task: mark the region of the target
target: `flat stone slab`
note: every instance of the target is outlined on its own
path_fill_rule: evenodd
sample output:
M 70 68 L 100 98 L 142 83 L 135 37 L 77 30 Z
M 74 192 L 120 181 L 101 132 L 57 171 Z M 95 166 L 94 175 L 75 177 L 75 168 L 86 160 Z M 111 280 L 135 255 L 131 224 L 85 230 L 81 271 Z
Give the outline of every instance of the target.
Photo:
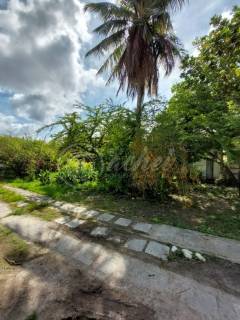
M 132 220 L 124 218 L 120 218 L 116 220 L 115 223 L 115 224 L 120 226 L 127 227 L 132 223 Z
M 52 203 L 53 206 L 59 208 L 63 205 L 64 205 L 64 203 L 60 201 L 56 201 Z
M 108 213 L 103 213 L 105 214 L 102 214 L 96 219 L 103 222 L 108 222 L 114 219 L 115 217 L 116 216 Z
M 184 319 L 198 320 L 202 319 L 207 320 L 239 320 L 239 310 L 240 300 L 238 294 L 230 293 L 210 285 L 209 283 L 200 281 L 168 270 L 157 265 L 137 259 L 121 253 L 117 253 L 101 245 L 84 240 L 77 239 L 63 233 L 59 233 L 51 229 L 53 224 L 30 216 L 9 216 L 1 221 L 2 224 L 10 228 L 21 236 L 33 242 L 42 244 L 61 254 L 78 268 L 81 262 L 80 270 L 86 271 L 90 276 L 102 281 L 106 284 L 114 286 L 116 288 L 121 288 L 121 292 L 128 297 L 135 297 L 142 300 L 143 304 L 152 309 L 158 319 L 164 319 L 175 320 Z M 149 277 L 149 275 L 154 275 L 154 277 Z
M 109 229 L 106 227 L 96 227 L 95 230 L 94 228 L 90 234 L 91 236 L 98 237 L 107 237 L 109 233 Z
M 184 229 L 166 225 L 153 225 L 152 229 L 148 233 L 148 238 L 162 242 L 170 243 L 176 246 L 203 253 L 225 259 L 240 264 L 240 241 L 228 239 L 220 237 L 209 235 L 195 231 Z
M 99 215 L 101 213 L 99 211 L 93 210 L 89 210 L 85 212 L 84 215 L 86 218 L 93 218 Z
M 132 239 L 128 240 L 125 244 L 124 247 L 129 249 L 132 250 L 139 252 L 143 251 L 144 248 L 147 242 L 146 240 L 140 239 Z
M 61 217 L 54 220 L 55 222 L 62 225 L 65 224 L 71 220 L 71 218 L 67 216 L 63 217 Z
M 84 213 L 86 210 L 86 208 L 85 207 L 75 206 L 75 207 L 72 211 L 73 213 L 80 214 Z
M 11 212 L 10 206 L 7 204 L 3 202 L 0 202 L 0 219 L 5 217 L 9 215 Z
M 24 201 L 20 201 L 16 203 L 17 207 L 19 208 L 23 208 L 29 205 L 28 204 L 28 203 Z
M 152 224 L 144 223 L 137 223 L 132 226 L 133 230 L 139 231 L 141 232 L 148 233 L 152 227 Z
M 59 207 L 59 209 L 67 212 L 70 211 L 68 212 L 73 212 L 75 208 L 75 206 L 71 204 L 67 203 L 65 203 Z
M 167 246 L 154 241 L 150 241 L 147 246 L 145 250 L 145 254 L 146 253 L 150 255 L 165 261 L 168 260 L 169 251 L 169 247 Z
M 87 221 L 76 219 L 74 219 L 66 223 L 65 224 L 65 225 L 72 229 L 76 228 L 80 225 L 85 223 Z

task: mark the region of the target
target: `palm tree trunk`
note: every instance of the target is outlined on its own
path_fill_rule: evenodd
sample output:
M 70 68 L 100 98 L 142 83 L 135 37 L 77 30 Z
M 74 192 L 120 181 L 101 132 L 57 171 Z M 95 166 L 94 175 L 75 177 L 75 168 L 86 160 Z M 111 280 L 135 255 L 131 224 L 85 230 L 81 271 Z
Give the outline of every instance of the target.
M 143 104 L 145 89 L 144 91 L 144 86 L 139 86 L 138 91 L 137 98 L 136 115 L 136 127 L 138 130 L 141 126 L 142 115 L 143 109 Z

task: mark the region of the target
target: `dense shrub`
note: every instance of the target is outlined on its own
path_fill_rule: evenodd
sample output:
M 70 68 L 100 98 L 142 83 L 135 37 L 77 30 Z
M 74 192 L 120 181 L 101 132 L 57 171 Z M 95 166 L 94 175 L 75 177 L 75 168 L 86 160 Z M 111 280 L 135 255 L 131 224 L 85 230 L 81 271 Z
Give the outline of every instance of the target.
M 56 161 L 56 150 L 53 144 L 49 144 L 39 140 L 35 140 L 8 136 L 0 136 L 0 162 L 2 170 L 2 175 L 6 176 L 29 177 L 33 177 L 39 174 L 43 170 L 47 170 L 52 171 L 56 169 L 57 162 Z
M 97 179 L 97 172 L 93 167 L 92 163 L 82 162 L 81 162 L 76 159 L 72 158 L 61 168 L 57 171 L 56 178 L 55 178 L 57 183 L 59 184 L 66 185 L 76 185 L 84 183 L 84 182 L 93 181 Z
M 135 113 L 123 106 L 115 106 L 108 102 L 105 104 L 94 107 L 80 105 L 84 112 L 68 114 L 64 116 L 54 124 L 62 129 L 53 137 L 60 144 L 61 156 L 59 162 L 59 169 L 56 175 L 56 182 L 61 185 L 75 186 L 98 179 L 99 190 L 141 196 L 163 198 L 172 191 L 184 191 L 191 176 L 190 167 L 188 163 L 187 153 L 184 146 L 180 140 L 174 126 L 163 111 L 166 106 L 164 100 L 155 100 L 145 104 L 144 108 L 142 128 L 136 129 Z M 81 160 L 68 160 L 74 156 Z M 161 112 L 157 111 L 160 105 Z
M 42 184 L 45 185 L 50 184 L 51 180 L 50 171 L 46 170 L 41 170 L 39 174 L 38 173 L 38 177 Z

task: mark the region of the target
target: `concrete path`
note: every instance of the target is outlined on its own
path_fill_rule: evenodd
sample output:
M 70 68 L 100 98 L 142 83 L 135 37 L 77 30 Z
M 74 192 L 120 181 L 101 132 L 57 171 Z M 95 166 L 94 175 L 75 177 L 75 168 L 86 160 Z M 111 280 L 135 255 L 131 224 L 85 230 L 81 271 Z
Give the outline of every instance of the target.
M 11 212 L 11 210 L 8 204 L 5 203 L 0 201 L 0 219 L 5 217 L 9 215 Z
M 240 320 L 240 299 L 210 286 L 202 284 L 194 280 L 164 269 L 154 265 L 124 254 L 118 253 L 101 245 L 85 240 L 80 240 L 70 235 L 60 232 L 55 223 L 45 222 L 36 218 L 28 216 L 9 216 L 1 219 L 1 223 L 13 230 L 26 239 L 46 246 L 52 250 L 59 253 L 81 269 L 86 271 L 95 277 L 106 282 L 113 288 L 129 295 L 133 296 L 142 303 L 154 309 L 156 315 L 154 319 L 169 320 Z
M 225 259 L 235 263 L 240 263 L 240 241 L 232 240 L 220 237 L 213 236 L 190 230 L 183 229 L 170 226 L 145 223 L 140 223 L 120 216 L 119 214 L 101 213 L 76 204 L 72 204 L 64 202 L 55 201 L 48 197 L 39 195 L 29 191 L 9 186 L 4 187 L 21 195 L 32 201 L 43 201 L 48 202 L 52 206 L 69 215 L 81 220 L 88 219 L 96 219 L 99 223 L 103 223 L 111 229 L 122 227 L 125 231 L 130 233 L 134 232 L 144 238 L 162 243 L 162 245 L 167 244 L 171 244 L 181 248 L 188 249 L 205 254 Z M 136 248 L 141 252 L 145 247 L 144 242 L 137 244 L 138 248 L 132 242 L 128 246 Z M 67 222 L 73 226 L 79 224 L 76 220 L 72 222 Z M 162 250 L 159 246 L 156 251 L 160 252 Z M 108 233 L 110 231 L 105 228 L 104 233 Z M 150 244 L 151 248 L 154 244 Z

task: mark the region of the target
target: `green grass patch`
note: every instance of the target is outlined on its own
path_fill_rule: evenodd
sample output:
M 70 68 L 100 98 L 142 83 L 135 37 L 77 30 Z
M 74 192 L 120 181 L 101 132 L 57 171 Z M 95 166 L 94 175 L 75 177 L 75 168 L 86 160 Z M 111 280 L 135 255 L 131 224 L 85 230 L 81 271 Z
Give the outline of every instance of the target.
M 37 315 L 35 311 L 34 313 L 33 313 L 24 320 L 37 320 Z
M 24 200 L 24 197 L 13 192 L 4 188 L 3 189 L 0 185 L 0 200 L 3 201 L 10 203 L 11 203 Z
M 51 221 L 56 219 L 61 216 L 61 213 L 56 210 L 53 208 L 48 207 L 48 204 L 46 203 L 38 203 L 32 202 L 27 205 L 27 206 L 19 208 L 15 208 L 15 209 L 12 214 L 15 215 L 19 216 L 24 215 L 30 215 L 41 219 L 47 221 Z
M 197 228 L 198 231 L 210 234 L 217 234 L 217 235 L 229 238 L 234 238 L 238 240 L 240 240 L 240 216 L 239 212 L 235 214 L 230 214 L 226 212 L 227 213 L 215 214 L 209 214 Z
M 95 182 L 87 182 L 81 185 L 75 186 L 70 186 L 72 185 L 67 186 L 59 185 L 55 183 L 47 184 L 49 185 L 44 185 L 38 180 L 29 181 L 20 179 L 16 179 L 11 181 L 10 185 L 21 188 L 44 195 L 46 195 L 53 198 L 53 199 L 66 201 L 71 202 L 75 202 L 84 200 L 88 196 L 92 194 L 96 194 L 98 191 L 98 184 Z
M 7 228 L 0 225 L 0 260 L 5 259 L 10 263 L 15 264 L 20 264 L 24 262 L 27 258 L 29 253 L 29 245 L 22 239 L 16 234 Z
M 97 209 L 112 212 L 119 213 L 127 217 L 158 224 L 166 224 L 182 228 L 190 229 L 214 235 L 240 240 L 240 200 L 237 189 L 220 187 L 209 185 L 200 185 L 186 195 L 188 196 L 173 195 L 167 200 L 163 202 L 152 200 L 152 201 L 124 196 L 100 192 L 98 186 L 92 184 L 79 186 L 78 188 L 64 187 L 55 184 L 47 185 L 41 185 L 40 181 L 34 181 L 30 182 L 18 179 L 12 182 L 12 185 L 42 194 L 47 195 L 55 199 L 70 202 L 77 202 L 91 209 Z
M 12 215 L 19 215 L 17 216 L 29 214 L 30 215 L 40 218 L 46 221 L 51 221 L 61 216 L 61 215 L 57 210 L 48 207 L 48 203 L 46 202 L 36 203 L 38 202 L 29 202 L 26 206 L 17 208 L 16 202 L 21 201 L 26 201 L 26 199 L 22 196 L 12 191 L 6 189 L 0 186 L 0 200 L 7 202 L 12 204 Z M 24 182 L 24 185 L 26 185 L 26 182 Z M 30 186 L 31 186 L 31 182 L 29 182 Z M 30 188 L 29 190 L 31 190 L 31 187 Z

